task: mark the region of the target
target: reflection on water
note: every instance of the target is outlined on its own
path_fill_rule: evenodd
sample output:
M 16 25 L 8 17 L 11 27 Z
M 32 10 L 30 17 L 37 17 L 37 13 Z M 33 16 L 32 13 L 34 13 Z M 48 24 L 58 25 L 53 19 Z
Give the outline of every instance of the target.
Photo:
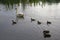
M 35 7 L 37 4 L 38 4 L 42 6 L 42 8 L 44 4 L 45 5 L 47 3 L 50 5 L 54 3 L 58 4 L 60 1 L 60 0 L 0 0 L 0 4 L 2 4 L 6 5 L 7 8 L 11 8 L 12 7 L 13 9 L 13 5 L 16 5 L 16 3 L 19 7 L 20 5 L 19 4 L 22 4 L 23 10 L 25 8 L 26 4 L 30 4 L 32 6 L 33 3 Z
M 48 5 L 48 3 L 44 4 L 45 5 L 42 9 L 41 4 L 41 3 L 50 2 L 51 3 L 52 2 L 56 3 L 56 0 L 51 1 L 47 0 L 49 1 L 45 0 L 42 0 L 42 2 L 39 2 L 39 0 L 35 1 L 37 0 L 27 0 L 25 3 L 25 0 L 20 0 L 22 1 L 18 1 L 22 3 L 19 3 L 19 6 L 15 6 L 18 4 L 14 4 L 18 2 L 17 1 L 14 3 L 13 4 L 13 9 L 10 9 L 6 10 L 6 6 L 5 6 L 1 4 L 0 5 L 0 11 L 1 9 L 0 14 L 0 40 L 60 40 L 60 3 L 58 3 L 58 0 L 57 3 L 59 4 L 55 5 L 57 4 Z M 49 30 L 49 33 L 44 33 L 43 35 L 43 31 L 47 30 L 45 29 Z M 6 0 L 2 1 L 3 0 L 0 0 L 0 2 L 5 3 L 4 1 L 5 1 Z M 12 0 L 8 2 L 11 2 L 12 5 Z M 19 15 L 17 18 L 17 14 L 19 14 Z M 16 25 L 12 25 L 12 23 L 14 24 Z M 22 12 L 23 15 L 21 15 Z M 51 25 L 46 25 L 49 24 Z M 48 38 L 43 38 L 46 37 Z M 9 7 L 11 7 L 10 5 Z M 15 9 L 16 8 L 18 9 Z

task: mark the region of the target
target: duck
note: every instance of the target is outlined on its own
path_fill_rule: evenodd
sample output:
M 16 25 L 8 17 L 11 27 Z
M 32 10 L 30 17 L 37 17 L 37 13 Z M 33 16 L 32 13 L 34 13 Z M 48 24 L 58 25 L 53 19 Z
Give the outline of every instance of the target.
M 44 38 L 50 38 L 51 36 L 49 33 L 48 34 L 44 34 Z
M 52 23 L 48 21 L 47 20 L 47 25 Z
M 12 24 L 16 24 L 17 23 L 13 20 L 12 19 Z
M 35 19 L 31 18 L 31 21 L 35 21 Z
M 50 31 L 48 30 L 44 30 L 43 33 L 50 33 Z
M 39 21 L 36 22 L 39 24 L 41 24 L 41 22 Z
M 45 29 L 43 32 L 44 38 L 48 38 L 51 37 L 50 32 L 49 30 Z

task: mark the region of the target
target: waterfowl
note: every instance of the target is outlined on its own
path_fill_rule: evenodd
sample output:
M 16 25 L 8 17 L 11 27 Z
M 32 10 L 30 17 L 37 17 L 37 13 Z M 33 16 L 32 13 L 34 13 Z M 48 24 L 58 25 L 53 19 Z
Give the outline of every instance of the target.
M 41 24 L 41 22 L 37 21 L 38 24 Z
M 22 12 L 18 12 L 18 9 L 16 8 L 15 7 L 16 11 L 16 16 L 19 18 L 24 18 L 24 14 Z
M 17 17 L 20 18 L 24 18 L 24 14 L 17 14 Z
M 31 21 L 35 21 L 35 19 L 31 18 Z
M 48 38 L 52 36 L 49 34 L 51 32 L 48 30 L 44 30 L 43 32 L 44 38 Z
M 44 38 L 50 38 L 52 36 L 48 33 L 46 34 L 44 34 Z
M 16 24 L 17 23 L 13 20 L 12 19 L 12 24 Z
M 44 30 L 43 33 L 50 33 L 50 31 L 48 30 Z
M 51 22 L 47 21 L 47 24 L 51 24 Z

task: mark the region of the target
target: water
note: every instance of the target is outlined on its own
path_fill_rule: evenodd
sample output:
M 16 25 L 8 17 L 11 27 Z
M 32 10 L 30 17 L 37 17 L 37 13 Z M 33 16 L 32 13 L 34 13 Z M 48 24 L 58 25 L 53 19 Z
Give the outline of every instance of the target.
M 24 9 L 22 4 L 20 4 L 20 6 L 17 6 L 13 5 L 13 9 L 8 9 L 8 10 L 5 8 L 7 7 L 1 4 L 0 5 L 0 40 L 60 40 L 60 30 L 59 32 L 60 28 L 60 3 L 57 4 L 59 5 L 55 4 L 50 5 L 46 4 L 46 5 L 42 7 L 42 6 L 38 4 L 35 6 L 32 4 L 32 7 L 30 4 L 26 4 L 25 8 Z M 44 38 L 43 33 L 43 32 L 46 28 L 47 29 L 50 31 L 51 37 L 49 38 Z M 24 19 L 17 18 L 16 15 L 16 9 L 15 11 L 16 6 L 18 10 L 18 13 L 23 13 L 24 15 Z M 12 20 L 14 20 L 18 22 L 16 23 L 18 24 L 12 25 Z M 48 25 L 46 24 L 47 20 L 52 22 L 52 24 Z M 37 20 L 35 21 L 31 22 L 31 18 L 33 18 Z M 37 23 L 38 20 L 43 24 L 39 25 Z

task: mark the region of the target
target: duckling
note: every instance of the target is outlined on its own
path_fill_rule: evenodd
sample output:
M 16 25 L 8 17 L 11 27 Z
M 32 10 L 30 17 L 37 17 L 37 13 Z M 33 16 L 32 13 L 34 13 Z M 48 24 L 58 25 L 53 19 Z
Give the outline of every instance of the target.
M 31 21 L 35 21 L 35 19 L 31 18 Z
M 47 20 L 47 25 L 52 23 L 48 21 Z
M 16 24 L 17 23 L 13 20 L 12 19 L 12 24 Z
M 41 24 L 41 22 L 37 21 L 38 24 Z
M 48 30 L 44 30 L 43 33 L 50 33 L 50 31 Z
M 46 34 L 44 34 L 44 38 L 50 38 L 52 36 L 48 33 Z

